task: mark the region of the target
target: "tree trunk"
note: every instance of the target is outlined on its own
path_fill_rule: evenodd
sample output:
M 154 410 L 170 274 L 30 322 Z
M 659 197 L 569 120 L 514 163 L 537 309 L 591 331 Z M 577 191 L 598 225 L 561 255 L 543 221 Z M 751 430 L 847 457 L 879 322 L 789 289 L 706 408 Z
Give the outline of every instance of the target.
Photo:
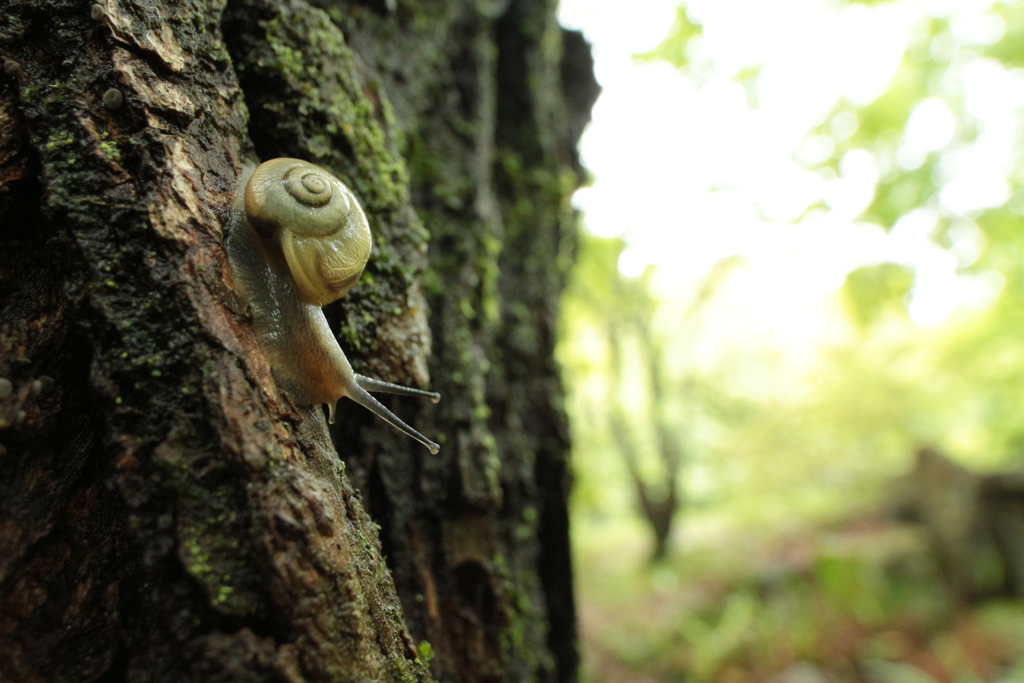
M 0 19 L 0 397 L 0 681 L 460 681 L 575 680 L 576 654 L 566 506 L 568 445 L 553 350 L 557 300 L 573 250 L 574 217 L 566 199 L 581 177 L 573 149 L 596 93 L 586 43 L 556 26 L 553 0 L 307 2 L 292 0 L 103 1 L 9 0 Z M 374 231 L 375 249 L 359 286 L 325 311 L 357 373 L 442 392 L 437 407 L 402 398 L 385 403 L 443 447 L 436 457 L 351 403 L 329 429 L 320 407 L 297 406 L 278 388 L 253 336 L 246 306 L 234 292 L 223 248 L 228 208 L 244 163 L 279 156 L 307 158 L 339 176 L 359 196 Z

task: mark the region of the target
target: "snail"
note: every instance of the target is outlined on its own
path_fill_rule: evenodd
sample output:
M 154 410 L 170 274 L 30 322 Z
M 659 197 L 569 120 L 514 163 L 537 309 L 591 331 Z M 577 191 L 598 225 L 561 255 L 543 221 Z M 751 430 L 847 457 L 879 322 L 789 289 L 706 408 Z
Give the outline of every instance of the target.
M 406 424 L 370 395 L 369 391 L 430 398 L 436 403 L 441 395 L 398 385 L 355 374 L 324 317 L 321 307 L 340 298 L 356 284 L 369 257 L 372 242 L 369 224 L 354 194 L 337 178 L 315 165 L 298 159 L 276 158 L 254 169 L 249 164 L 242 176 L 231 209 L 226 249 L 237 291 L 251 308 L 256 342 L 273 371 L 276 381 L 298 405 L 328 404 L 330 423 L 334 423 L 336 401 L 349 397 L 427 447 L 434 454 L 440 447 Z

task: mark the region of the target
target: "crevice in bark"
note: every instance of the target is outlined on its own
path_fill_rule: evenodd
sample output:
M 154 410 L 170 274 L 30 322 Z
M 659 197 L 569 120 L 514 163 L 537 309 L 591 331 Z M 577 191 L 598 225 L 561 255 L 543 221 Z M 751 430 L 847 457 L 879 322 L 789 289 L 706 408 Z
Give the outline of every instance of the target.
M 379 461 L 375 460 L 371 469 L 364 490 L 368 491 L 365 499 L 367 512 L 374 520 L 378 526 L 382 554 L 387 562 L 390 570 L 394 571 L 396 544 L 393 538 L 392 516 L 392 504 L 385 487 L 380 469 Z

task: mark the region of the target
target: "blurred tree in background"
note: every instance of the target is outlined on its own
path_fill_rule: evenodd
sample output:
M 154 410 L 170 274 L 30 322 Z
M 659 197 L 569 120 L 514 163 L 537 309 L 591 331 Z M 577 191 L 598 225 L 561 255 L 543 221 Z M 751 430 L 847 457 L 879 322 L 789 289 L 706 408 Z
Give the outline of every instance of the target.
M 590 415 L 589 424 L 607 423 L 611 442 L 625 466 L 642 516 L 654 535 L 653 561 L 665 558 L 674 515 L 682 504 L 680 493 L 690 418 L 699 399 L 694 386 L 696 381 L 686 359 L 699 332 L 700 314 L 738 260 L 730 258 L 719 263 L 704 277 L 672 329 L 659 327 L 659 303 L 648 287 L 647 277 L 627 278 L 619 272 L 618 263 L 624 244 L 621 239 L 605 239 L 585 235 L 571 290 L 567 295 L 567 305 L 596 332 L 594 342 L 599 344 L 606 363 L 601 371 L 605 384 L 597 401 L 588 401 L 584 408 Z

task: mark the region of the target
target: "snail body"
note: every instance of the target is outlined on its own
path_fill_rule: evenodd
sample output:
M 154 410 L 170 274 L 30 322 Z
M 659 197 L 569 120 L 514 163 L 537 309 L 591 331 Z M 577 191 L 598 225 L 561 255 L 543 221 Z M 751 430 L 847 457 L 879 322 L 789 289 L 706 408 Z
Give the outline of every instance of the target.
M 333 424 L 337 400 L 345 396 L 355 401 L 437 453 L 440 447 L 398 418 L 370 395 L 369 391 L 427 397 L 437 402 L 440 395 L 355 375 L 320 307 L 340 298 L 356 284 L 369 257 L 372 241 L 368 222 L 355 196 L 341 181 L 315 165 L 296 159 L 274 159 L 244 173 L 231 208 L 227 253 L 237 291 L 250 306 L 257 343 L 282 389 L 299 405 L 329 405 L 329 421 Z

